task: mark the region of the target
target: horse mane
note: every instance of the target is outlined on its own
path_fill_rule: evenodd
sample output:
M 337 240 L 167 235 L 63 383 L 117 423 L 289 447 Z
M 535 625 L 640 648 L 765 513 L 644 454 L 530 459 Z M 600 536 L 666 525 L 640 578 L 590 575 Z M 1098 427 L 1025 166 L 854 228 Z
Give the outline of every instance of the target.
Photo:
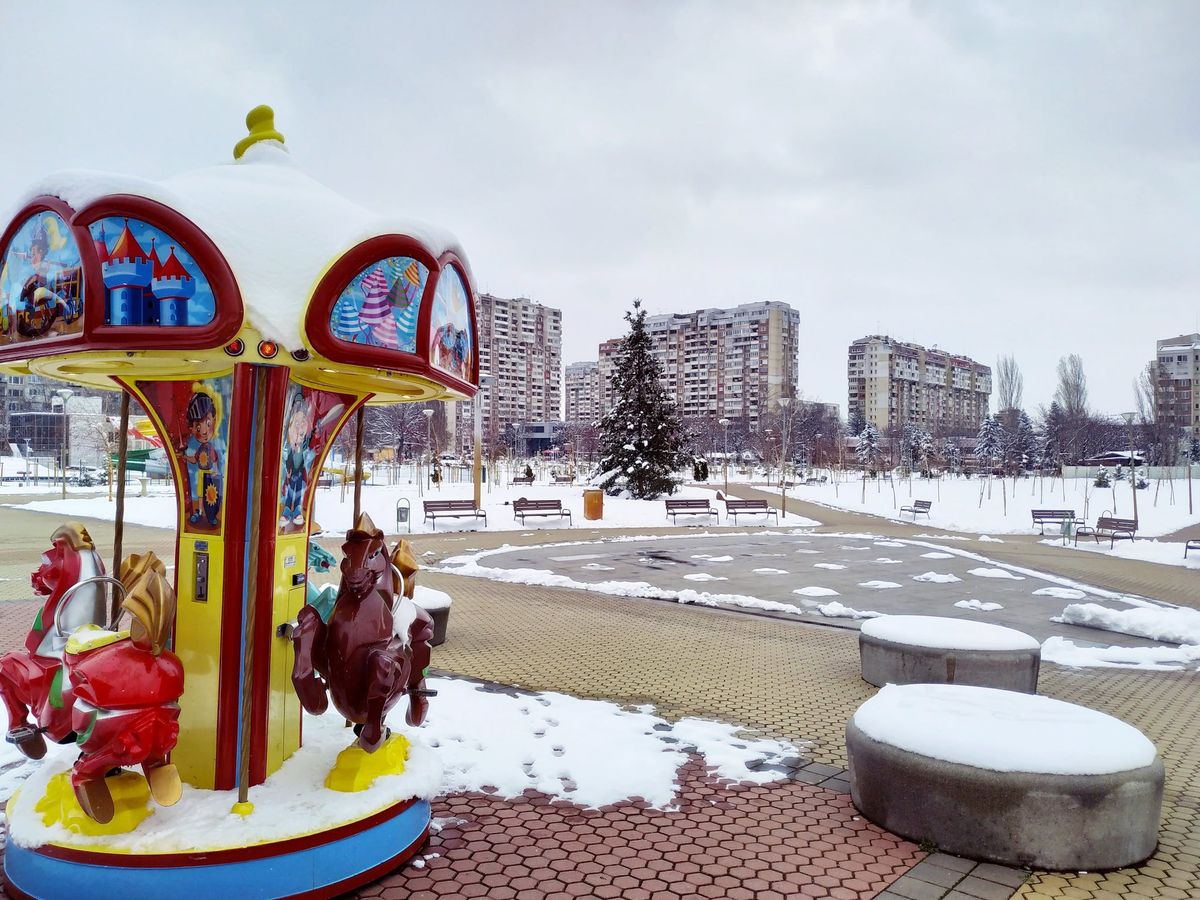
M 406 598 L 411 599 L 416 585 L 415 575 L 420 568 L 411 545 L 407 540 L 401 539 L 397 544 L 391 556 L 391 563 L 400 573 L 402 577 L 402 584 L 394 587 L 393 593 L 398 594 L 402 593 Z
M 144 555 L 132 554 L 122 561 L 120 568 L 120 580 L 127 590 L 121 608 L 129 612 L 133 620 L 130 629 L 130 637 L 135 645 L 158 657 L 167 646 L 175 616 L 177 601 L 175 593 L 166 577 L 165 566 L 152 551 Z
M 65 539 L 69 546 L 76 551 L 94 549 L 93 541 L 84 525 L 77 522 L 73 522 L 62 525 L 51 534 L 52 544 L 61 538 Z

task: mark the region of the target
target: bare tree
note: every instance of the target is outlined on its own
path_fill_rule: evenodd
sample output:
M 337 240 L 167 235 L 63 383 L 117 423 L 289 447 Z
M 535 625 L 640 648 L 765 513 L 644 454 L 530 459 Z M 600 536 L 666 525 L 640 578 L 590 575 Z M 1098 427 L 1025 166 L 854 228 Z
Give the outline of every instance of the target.
M 1082 421 L 1087 415 L 1087 381 L 1081 357 L 1075 353 L 1060 359 L 1057 369 L 1058 381 L 1054 399 L 1059 405 L 1067 421 Z
M 996 376 L 997 411 L 1001 414 L 1022 409 L 1023 394 L 1023 376 L 1014 356 L 1010 354 L 1001 356 L 997 359 Z
M 424 446 L 426 425 L 421 405 L 409 402 L 367 408 L 364 421 L 365 441 L 372 447 L 389 447 L 395 449 L 397 462 L 402 462 L 420 447 Z

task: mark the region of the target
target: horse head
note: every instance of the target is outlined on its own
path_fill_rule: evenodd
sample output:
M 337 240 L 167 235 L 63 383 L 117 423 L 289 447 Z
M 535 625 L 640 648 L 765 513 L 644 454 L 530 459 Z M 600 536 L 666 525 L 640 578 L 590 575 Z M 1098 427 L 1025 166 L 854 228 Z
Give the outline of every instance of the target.
M 31 574 L 32 588 L 38 594 L 44 596 L 59 595 L 76 582 L 80 576 L 80 557 L 85 553 L 94 553 L 94 545 L 85 527 L 77 522 L 60 526 L 51 536 L 51 548 L 42 554 L 40 566 Z
M 342 545 L 343 557 L 340 568 L 342 573 L 342 588 L 354 601 L 361 601 L 380 585 L 382 578 L 391 575 L 391 562 L 388 554 L 384 533 L 376 527 L 367 514 L 363 512 L 356 523 L 354 528 L 347 532 L 347 541 Z M 390 580 L 382 582 L 386 587 Z

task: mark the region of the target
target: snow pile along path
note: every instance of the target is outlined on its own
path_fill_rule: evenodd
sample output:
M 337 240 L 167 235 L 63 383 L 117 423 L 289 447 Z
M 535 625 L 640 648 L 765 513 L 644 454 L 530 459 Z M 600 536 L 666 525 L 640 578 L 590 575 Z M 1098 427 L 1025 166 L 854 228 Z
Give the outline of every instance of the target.
M 1061 666 L 1074 668 L 1091 667 L 1126 668 L 1159 671 L 1176 671 L 1183 667 L 1200 661 L 1200 646 L 1192 645 L 1171 647 L 1078 646 L 1074 642 L 1059 636 L 1052 636 L 1042 643 L 1041 659 Z
M 1200 645 L 1200 611 L 1182 607 L 1147 605 L 1121 610 L 1117 610 L 1094 603 L 1068 605 L 1060 616 L 1054 617 L 1051 621 L 1089 627 L 1178 644 Z

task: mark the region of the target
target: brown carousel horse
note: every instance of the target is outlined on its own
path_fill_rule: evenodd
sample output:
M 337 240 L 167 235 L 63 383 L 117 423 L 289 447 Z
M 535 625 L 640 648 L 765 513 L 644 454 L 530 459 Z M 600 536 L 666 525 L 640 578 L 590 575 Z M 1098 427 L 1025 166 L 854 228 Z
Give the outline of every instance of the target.
M 417 566 L 404 541 L 389 555 L 384 533 L 363 513 L 343 544 L 342 577 L 336 601 L 326 624 L 313 606 L 304 606 L 291 633 L 296 655 L 291 678 L 303 708 L 318 716 L 326 711 L 330 696 L 337 711 L 355 726 L 359 747 L 372 753 L 386 740 L 385 716 L 406 693 L 410 701 L 405 720 L 413 727 L 422 724 L 429 704 L 423 680 L 431 655 L 432 618 L 411 600 L 412 578 Z M 405 570 L 411 583 L 405 585 Z

